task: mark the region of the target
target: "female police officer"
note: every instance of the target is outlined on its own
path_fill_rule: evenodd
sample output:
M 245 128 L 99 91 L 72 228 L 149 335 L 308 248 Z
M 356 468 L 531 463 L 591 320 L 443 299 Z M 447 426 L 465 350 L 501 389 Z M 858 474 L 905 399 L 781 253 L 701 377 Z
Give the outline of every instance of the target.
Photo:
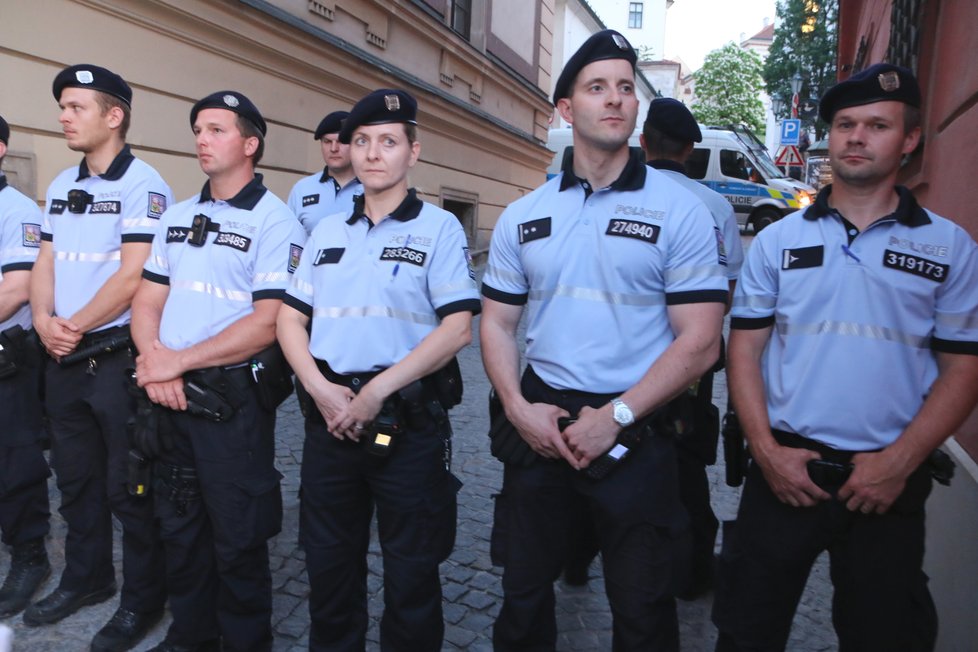
M 448 469 L 450 429 L 444 407 L 452 404 L 435 389 L 457 352 L 470 342 L 471 318 L 481 310 L 462 228 L 452 214 L 419 200 L 405 178 L 421 151 L 416 136 L 416 101 L 404 91 L 381 88 L 357 102 L 340 133 L 340 142 L 351 143 L 351 163 L 365 190 L 348 218 L 323 222 L 308 243 L 278 319 L 278 337 L 293 369 L 310 396 L 302 470 L 301 536 L 310 582 L 311 650 L 364 650 L 367 625 L 366 594 L 366 556 L 371 516 L 376 505 L 385 572 L 385 612 L 381 624 L 381 648 L 387 650 L 440 650 L 443 631 L 439 566 L 454 544 L 457 482 Z

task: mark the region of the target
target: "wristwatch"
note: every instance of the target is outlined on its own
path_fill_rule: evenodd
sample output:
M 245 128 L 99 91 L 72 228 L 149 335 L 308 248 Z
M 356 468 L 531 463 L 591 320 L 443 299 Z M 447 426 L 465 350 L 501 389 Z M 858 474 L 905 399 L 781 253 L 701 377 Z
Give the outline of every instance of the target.
M 623 428 L 631 425 L 635 422 L 634 414 L 627 404 L 623 402 L 620 398 L 616 398 L 611 401 L 611 405 L 613 406 L 613 417 L 616 423 Z

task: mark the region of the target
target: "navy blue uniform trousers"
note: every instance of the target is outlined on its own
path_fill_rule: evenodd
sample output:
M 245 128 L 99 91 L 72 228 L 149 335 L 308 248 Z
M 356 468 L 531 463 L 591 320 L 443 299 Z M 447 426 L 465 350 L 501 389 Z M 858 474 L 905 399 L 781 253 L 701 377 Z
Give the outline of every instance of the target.
M 230 380 L 249 398 L 227 422 L 213 422 L 187 413 L 164 410 L 160 420 L 160 435 L 173 440 L 172 448 L 161 455 L 154 488 L 156 508 L 166 552 L 167 581 L 173 622 L 166 639 L 188 647 L 221 636 L 224 652 L 266 652 L 272 649 L 272 590 L 267 540 L 280 532 L 282 515 L 280 475 L 275 468 L 274 413 L 259 406 L 246 372 L 239 370 Z M 167 465 L 196 470 L 197 486 L 187 496 L 172 496 L 165 478 Z
M 492 633 L 496 652 L 552 652 L 556 647 L 557 635 L 553 584 L 566 562 L 576 517 L 583 509 L 592 519 L 601 550 L 606 589 L 613 617 L 613 651 L 618 652 L 644 650 L 668 651 L 679 649 L 678 623 L 674 595 L 683 576 L 687 518 L 679 498 L 675 449 L 671 439 L 651 435 L 605 478 L 594 482 L 561 461 L 539 459 L 529 467 L 505 466 L 502 491 L 496 498 L 493 538 L 493 562 L 503 566 L 504 601 Z M 598 407 L 614 396 L 560 391 L 548 387 L 528 368 L 522 383 L 523 395 L 531 401 L 558 405 L 575 415 L 583 405 Z
M 85 361 L 63 368 L 50 359 L 46 368 L 46 403 L 52 434 L 52 463 L 62 497 L 60 511 L 68 526 L 65 547 L 66 566 L 60 581 L 60 588 L 70 590 L 92 590 L 104 587 L 114 581 L 112 514 L 122 523 L 123 583 L 120 606 L 140 613 L 161 609 L 166 599 L 162 548 L 153 514 L 153 502 L 145 497 L 132 497 L 127 490 L 129 444 L 126 425 L 132 413 L 132 401 L 125 388 L 125 370 L 134 366 L 130 351 L 122 350 L 97 357 L 94 370 Z
M 924 549 L 924 506 L 932 485 L 928 470 L 923 466 L 911 475 L 902 494 L 884 515 L 850 512 L 841 501 L 832 498 L 813 507 L 793 507 L 778 500 L 767 484 L 758 465 L 750 465 L 733 534 L 723 545 L 713 619 L 719 630 L 717 652 L 776 652 L 786 648 L 793 616 L 815 559 L 828 549 L 833 587 L 832 620 L 839 638 L 839 652 L 924 652 L 934 649 L 938 619 L 922 568 Z M 821 448 L 795 440 L 795 447 Z M 822 447 L 823 458 L 834 454 Z
M 22 363 L 14 375 L 0 380 L 0 412 L 4 421 L 0 428 L 0 530 L 3 544 L 16 545 L 46 536 L 49 530 L 49 507 L 47 479 L 51 474 L 39 442 L 42 431 L 42 413 L 39 381 L 40 359 L 35 340 L 25 355 Z
M 422 426 L 407 427 L 387 459 L 368 454 L 363 444 L 334 438 L 319 419 L 307 420 L 301 475 L 300 541 L 304 548 L 311 592 L 309 604 L 311 623 L 310 652 L 361 652 L 365 649 L 367 625 L 367 553 L 372 516 L 376 507 L 379 539 L 383 557 L 385 607 L 380 626 L 380 648 L 386 652 L 439 652 L 444 632 L 439 564 L 448 557 L 455 543 L 458 481 L 448 468 L 451 429 L 443 413 Z

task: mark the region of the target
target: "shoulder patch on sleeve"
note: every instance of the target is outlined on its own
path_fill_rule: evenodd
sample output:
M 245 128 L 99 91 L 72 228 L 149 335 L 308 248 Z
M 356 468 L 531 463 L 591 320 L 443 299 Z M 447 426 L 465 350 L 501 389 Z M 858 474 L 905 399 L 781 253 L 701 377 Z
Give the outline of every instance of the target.
M 22 226 L 23 236 L 22 240 L 23 246 L 36 248 L 40 247 L 41 237 L 41 227 L 39 224 L 29 223 L 23 223 Z
M 158 220 L 165 211 L 167 207 L 167 202 L 166 198 L 163 194 L 152 192 L 148 192 L 148 201 L 147 216 Z
M 288 273 L 294 273 L 299 265 L 303 249 L 304 248 L 294 243 L 290 243 L 290 250 L 288 266 Z
M 728 262 L 723 234 L 720 228 L 716 226 L 713 226 L 717 243 L 718 260 L 720 265 L 726 266 Z

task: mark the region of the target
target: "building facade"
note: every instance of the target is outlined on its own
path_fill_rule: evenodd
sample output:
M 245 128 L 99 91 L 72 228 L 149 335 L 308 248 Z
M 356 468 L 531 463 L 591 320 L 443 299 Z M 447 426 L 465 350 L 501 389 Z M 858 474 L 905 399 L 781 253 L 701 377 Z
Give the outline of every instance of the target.
M 422 153 L 409 181 L 426 200 L 453 211 L 463 223 L 475 254 L 486 249 L 494 223 L 505 206 L 544 181 L 549 154 L 544 146 L 551 110 L 545 90 L 551 87 L 554 0 L 34 0 L 5 6 L 0 27 L 0 70 L 6 86 L 0 110 L 12 127 L 11 151 L 5 163 L 13 182 L 40 201 L 51 178 L 80 158 L 65 147 L 50 84 L 60 68 L 82 62 L 105 66 L 123 75 L 134 89 L 133 120 L 128 139 L 136 154 L 155 166 L 182 200 L 199 190 L 204 178 L 198 167 L 188 120 L 190 107 L 198 99 L 218 89 L 239 89 L 255 102 L 270 125 L 261 170 L 270 189 L 284 199 L 295 180 L 324 166 L 312 132 L 326 112 L 348 108 L 374 87 L 401 87 L 418 97 Z
M 978 150 L 969 144 L 978 132 L 978 70 L 971 63 L 974 51 L 973 28 L 978 22 L 978 3 L 949 0 L 868 0 L 861 2 L 843 0 L 840 4 L 838 67 L 841 79 L 884 59 L 916 70 L 922 88 L 924 109 L 922 114 L 923 144 L 909 159 L 901 172 L 901 182 L 913 189 L 923 205 L 953 220 L 978 238 L 978 219 L 972 198 L 964 191 L 978 174 Z M 957 464 L 957 471 L 950 487 L 936 487 L 928 505 L 927 571 L 941 621 L 937 649 L 944 652 L 978 649 L 978 621 L 973 617 L 978 607 L 978 545 L 978 411 L 945 446 Z

